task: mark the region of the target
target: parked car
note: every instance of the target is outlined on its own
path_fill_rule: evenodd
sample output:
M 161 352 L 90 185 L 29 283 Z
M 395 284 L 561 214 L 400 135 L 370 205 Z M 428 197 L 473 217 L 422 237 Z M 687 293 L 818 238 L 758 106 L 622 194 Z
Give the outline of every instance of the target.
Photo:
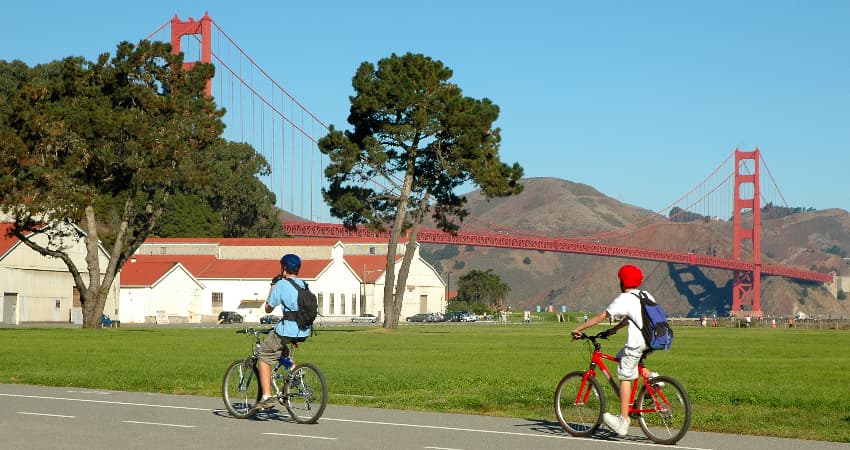
M 430 314 L 426 313 L 421 313 L 411 316 L 407 317 L 405 321 L 412 322 L 429 322 L 431 321 L 430 316 L 431 318 Z
M 219 313 L 218 319 L 218 323 L 222 324 L 227 323 L 227 324 L 234 323 L 243 323 L 243 317 L 236 312 L 232 311 L 223 311 Z
M 429 321 L 434 322 L 445 322 L 446 320 L 445 316 L 441 313 L 437 312 L 433 313 L 429 313 L 430 316 Z
M 275 315 L 269 314 L 270 315 L 265 315 L 260 318 L 260 324 L 275 324 L 281 319 L 280 317 Z
M 463 314 L 462 312 L 448 312 L 450 313 L 446 313 L 444 317 L 446 321 L 451 322 L 460 322 Z
M 361 314 L 360 316 L 354 317 L 351 320 L 352 323 L 375 323 L 379 320 L 378 319 L 375 315 L 371 314 Z
M 473 313 L 465 312 L 463 312 L 460 319 L 461 322 L 473 322 L 477 321 L 477 315 Z

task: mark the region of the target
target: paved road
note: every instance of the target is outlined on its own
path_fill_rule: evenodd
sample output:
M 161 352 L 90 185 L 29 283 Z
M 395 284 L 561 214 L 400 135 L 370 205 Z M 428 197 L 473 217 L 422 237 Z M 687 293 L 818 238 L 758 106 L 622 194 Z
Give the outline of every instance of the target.
M 635 426 L 626 438 L 619 439 L 604 430 L 592 438 L 573 438 L 563 432 L 556 422 L 548 421 L 432 413 L 329 405 L 319 423 L 314 425 L 297 425 L 286 416 L 285 410 L 262 413 L 253 419 L 239 420 L 230 417 L 218 398 L 66 388 L 0 384 L 0 446 L 4 449 L 170 449 L 257 448 L 274 447 L 324 449 L 455 449 L 459 450 L 532 449 L 620 449 L 625 450 L 660 447 L 650 443 Z M 766 448 L 773 450 L 812 449 L 849 449 L 847 444 L 691 432 L 677 445 L 663 448 L 752 450 Z

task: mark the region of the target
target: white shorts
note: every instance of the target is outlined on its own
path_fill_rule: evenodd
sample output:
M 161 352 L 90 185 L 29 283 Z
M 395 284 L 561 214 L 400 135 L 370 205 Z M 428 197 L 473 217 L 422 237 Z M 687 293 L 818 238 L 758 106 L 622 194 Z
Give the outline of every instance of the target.
M 617 373 L 620 380 L 626 380 L 630 381 L 638 378 L 638 364 L 644 352 L 644 348 L 642 347 L 635 348 L 624 346 L 617 355 L 620 360 Z

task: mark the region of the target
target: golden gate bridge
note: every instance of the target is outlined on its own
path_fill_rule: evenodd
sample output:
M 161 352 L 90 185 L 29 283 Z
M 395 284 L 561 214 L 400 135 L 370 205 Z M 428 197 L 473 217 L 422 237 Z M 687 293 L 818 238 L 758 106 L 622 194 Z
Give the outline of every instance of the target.
M 761 251 L 761 207 L 768 202 L 761 185 L 763 160 L 759 148 L 751 151 L 735 150 L 721 165 L 689 192 L 675 201 L 677 213 L 668 216 L 662 211 L 620 228 L 586 236 L 554 237 L 532 231 L 510 229 L 471 217 L 466 218 L 476 226 L 465 226 L 463 231 L 451 235 L 436 229 L 421 229 L 416 236 L 417 242 L 559 252 L 654 261 L 729 270 L 733 272 L 732 313 L 761 315 L 760 277 L 769 275 L 820 283 L 833 282 L 833 275 L 799 268 L 763 263 Z M 227 109 L 225 139 L 252 145 L 271 164 L 271 173 L 264 181 L 277 198 L 277 207 L 305 220 L 283 223 L 284 229 L 290 235 L 308 237 L 370 237 L 383 240 L 388 238 L 388 233 L 361 229 L 349 230 L 334 221 L 321 197 L 325 160 L 317 146 L 318 139 L 327 133 L 329 127 L 279 84 L 227 35 L 207 13 L 200 20 L 182 20 L 175 16 L 145 38 L 171 42 L 174 53 L 184 52 L 187 67 L 198 62 L 212 63 L 216 68 L 216 76 L 207 84 L 207 93 L 215 98 L 218 105 Z M 705 217 L 717 217 L 732 211 L 732 253 L 727 257 L 684 251 L 638 248 L 603 242 L 613 237 L 627 235 L 641 229 L 676 220 L 675 214 L 692 214 L 699 208 L 706 209 Z M 722 169 L 734 156 L 734 174 L 728 174 Z M 785 203 L 774 180 L 773 185 L 781 204 Z

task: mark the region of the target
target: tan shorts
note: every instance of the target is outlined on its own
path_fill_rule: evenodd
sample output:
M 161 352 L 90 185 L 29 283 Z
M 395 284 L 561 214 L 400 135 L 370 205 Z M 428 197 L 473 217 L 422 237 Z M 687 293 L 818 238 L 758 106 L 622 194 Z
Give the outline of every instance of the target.
M 638 364 L 644 352 L 644 348 L 642 347 L 637 348 L 627 347 L 624 346 L 617 355 L 620 360 L 617 373 L 620 380 L 626 380 L 630 381 L 638 378 Z
M 285 337 L 278 335 L 275 331 L 270 331 L 260 346 L 259 353 L 260 360 L 274 367 L 277 363 L 279 357 L 284 356 L 288 356 L 289 352 L 289 348 L 285 345 L 294 342 L 304 342 L 307 338 L 297 338 Z

